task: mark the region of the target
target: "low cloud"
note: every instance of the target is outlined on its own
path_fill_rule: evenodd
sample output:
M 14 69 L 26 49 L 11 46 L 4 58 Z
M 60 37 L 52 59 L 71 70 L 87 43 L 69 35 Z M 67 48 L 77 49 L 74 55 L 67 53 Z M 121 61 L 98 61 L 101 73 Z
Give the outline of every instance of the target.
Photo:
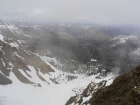
M 44 21 L 49 22 L 49 21 L 54 22 L 84 22 L 100 24 L 105 25 L 140 25 L 140 20 L 139 22 L 140 16 L 140 11 L 139 13 L 140 7 L 140 1 L 138 0 L 58 0 L 19 0 L 2 0 L 4 1 L 0 1 L 0 18 L 9 20 L 18 19 L 23 19 L 40 21 Z

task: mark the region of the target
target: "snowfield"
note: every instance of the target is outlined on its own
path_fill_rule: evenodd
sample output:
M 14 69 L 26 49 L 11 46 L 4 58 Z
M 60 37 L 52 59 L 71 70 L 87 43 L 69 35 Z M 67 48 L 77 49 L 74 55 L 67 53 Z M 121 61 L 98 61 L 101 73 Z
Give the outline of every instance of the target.
M 54 64 L 60 65 L 56 59 L 49 59 L 49 57 L 44 56 L 44 57 L 37 54 L 35 54 L 39 57 L 48 65 L 54 70 L 54 72 L 50 72 L 45 74 L 43 74 L 39 68 L 37 68 L 39 72 L 38 72 L 40 76 L 41 76 L 47 81 L 43 81 L 38 77 L 37 72 L 33 66 L 29 65 L 27 65 L 30 71 L 26 71 L 26 74 L 23 69 L 18 69 L 21 74 L 25 77 L 32 82 L 36 83 L 34 84 L 25 84 L 20 81 L 12 71 L 11 70 L 10 75 L 8 78 L 14 82 L 10 85 L 0 85 L 0 105 L 65 105 L 71 96 L 75 96 L 75 94 L 79 94 L 83 92 L 83 90 L 87 87 L 89 83 L 93 82 L 97 83 L 103 80 L 108 80 L 107 85 L 110 85 L 112 82 L 114 78 L 114 74 L 109 74 L 105 77 L 100 77 L 103 79 L 100 79 L 94 78 L 101 74 L 91 75 L 93 76 L 88 76 L 81 74 L 74 74 L 66 72 L 59 70 L 50 63 L 52 61 L 56 63 Z M 25 59 L 16 52 L 13 53 L 13 54 L 23 61 L 25 61 Z M 9 64 L 9 69 L 12 70 L 14 66 L 10 61 Z M 16 48 L 20 47 L 13 43 L 9 45 L 16 47 Z M 0 39 L 1 40 L 3 40 L 3 36 L 1 34 Z M 88 100 L 89 98 L 85 99 L 83 100 Z M 26 51 L 28 55 L 28 53 L 30 52 Z M 4 65 L 5 65 L 4 61 L 3 64 Z M 26 75 L 28 74 L 29 76 Z M 41 87 L 38 86 L 40 85 Z M 70 76 L 70 80 L 69 78 Z
M 15 60 L 16 61 L 17 61 L 17 57 L 21 63 L 15 62 L 18 64 L 17 65 L 13 62 L 6 58 L 9 53 L 6 56 L 6 53 L 2 50 L 4 50 L 3 46 L 0 46 L 0 50 L 3 54 L 3 58 L 1 58 L 2 65 L 7 69 L 10 70 L 8 73 L 10 72 L 10 76 L 7 76 L 2 73 L 0 69 L 1 74 L 12 81 L 12 84 L 8 85 L 0 85 L 0 105 L 65 105 L 71 96 L 75 96 L 75 94 L 81 94 L 83 91 L 88 85 L 88 84 L 92 82 L 97 83 L 102 81 L 103 80 L 107 80 L 107 84 L 105 85 L 110 85 L 114 79 L 116 75 L 111 73 L 104 77 L 100 76 L 102 78 L 95 78 L 100 75 L 99 73 L 95 75 L 89 76 L 82 74 L 78 73 L 78 69 L 73 69 L 75 70 L 75 74 L 70 73 L 62 71 L 61 70 L 63 69 L 61 69 L 63 65 L 54 58 L 47 56 L 42 56 L 37 53 L 33 53 L 27 50 L 24 50 L 20 48 L 21 47 L 25 46 L 26 41 L 22 40 L 19 40 L 15 41 L 7 36 L 1 35 L 0 33 L 0 42 L 4 42 L 5 46 L 11 46 L 6 48 L 8 49 L 9 48 L 13 49 L 9 51 L 11 51 L 11 56 L 14 56 Z M 27 57 L 28 57 L 31 56 L 30 55 L 35 56 L 35 55 L 40 58 L 43 62 L 47 64 L 47 67 L 50 67 L 54 72 L 49 71 L 44 73 L 41 72 L 41 68 L 39 68 L 39 66 L 34 65 L 28 61 Z M 21 31 L 19 31 L 17 27 L 13 26 L 9 23 L 8 22 L 4 22 L 3 28 L 7 28 L 18 37 L 20 36 Z M 24 77 L 31 81 L 30 83 L 34 83 L 35 84 L 30 84 L 22 83 L 15 73 L 13 72 L 14 66 L 16 69 L 16 66 L 20 66 L 17 68 L 19 75 Z M 28 55 L 30 56 L 24 57 L 22 53 L 20 56 L 20 51 L 18 50 L 23 50 L 24 53 L 25 51 L 25 55 Z M 24 66 L 28 68 L 28 70 L 22 68 L 22 64 L 26 64 Z M 90 97 L 86 97 L 88 98 L 84 98 L 84 102 L 90 99 Z M 91 59 L 92 62 L 97 62 L 97 60 L 95 59 Z M 29 37 L 31 36 L 27 35 L 23 34 L 23 36 Z M 46 81 L 44 81 L 38 76 L 40 76 Z M 89 28 L 89 26 L 88 25 L 85 29 Z M 50 55 L 50 52 L 48 52 L 48 55 Z M 25 63 L 26 59 L 28 62 Z M 55 65 L 59 67 L 57 67 L 53 66 Z M 1 29 L 2 25 L 0 25 Z M 97 69 L 99 68 L 95 68 L 95 70 Z M 35 63 L 36 64 L 39 62 Z
M 0 105 L 65 105 L 65 104 L 70 97 L 75 95 L 75 93 L 73 90 L 73 89 L 77 89 L 78 92 L 80 88 L 81 88 L 85 89 L 88 84 L 93 81 L 94 82 L 99 82 L 103 80 L 108 80 L 107 85 L 111 84 L 114 76 L 111 74 L 104 78 L 100 79 L 96 79 L 94 78 L 98 75 L 89 76 L 89 77 L 80 76 L 76 79 L 72 81 L 70 81 L 66 83 L 56 84 L 52 83 L 50 84 L 44 83 L 44 85 L 42 84 L 40 84 L 44 86 L 40 87 L 35 87 L 35 86 L 22 83 L 16 78 L 12 72 L 11 71 L 10 78 L 14 81 L 12 85 L 0 86 Z

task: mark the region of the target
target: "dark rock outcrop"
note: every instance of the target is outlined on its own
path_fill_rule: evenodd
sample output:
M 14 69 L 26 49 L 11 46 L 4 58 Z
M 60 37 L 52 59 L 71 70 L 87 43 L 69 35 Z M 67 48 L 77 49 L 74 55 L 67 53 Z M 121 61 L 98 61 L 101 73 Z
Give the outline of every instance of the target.
M 0 73 L 0 84 L 3 85 L 11 84 L 12 82 L 12 81 Z
M 70 98 L 65 105 L 140 105 L 140 66 L 138 66 L 128 73 L 118 76 L 113 82 L 110 86 L 106 86 L 105 88 L 106 81 L 103 81 L 99 83 L 90 83 L 87 87 L 83 92 L 82 94 L 77 95 Z
M 140 87 L 139 89 L 140 85 L 140 66 L 139 66 L 135 68 L 130 72 L 122 75 L 121 75 L 115 79 L 111 85 L 107 87 L 103 88 L 101 88 L 96 92 L 93 94 L 89 102 L 90 104 L 91 105 L 140 105 Z
M 71 105 L 71 104 L 75 105 L 79 104 L 77 105 L 87 105 L 85 104 L 89 101 L 86 99 L 90 99 L 90 98 L 94 92 L 101 88 L 103 88 L 106 84 L 107 81 L 104 80 L 98 83 L 91 82 L 83 92 L 82 94 L 77 94 L 76 96 L 72 96 L 67 102 L 65 105 Z M 85 101 L 84 99 L 85 97 Z

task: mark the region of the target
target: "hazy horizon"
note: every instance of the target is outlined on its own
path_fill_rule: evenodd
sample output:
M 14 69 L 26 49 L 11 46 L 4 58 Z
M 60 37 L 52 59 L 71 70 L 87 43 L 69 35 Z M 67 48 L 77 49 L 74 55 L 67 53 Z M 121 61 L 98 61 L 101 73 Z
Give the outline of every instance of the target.
M 121 25 L 128 26 L 126 25 L 135 26 L 140 26 L 140 20 L 139 22 L 140 14 L 139 10 L 140 6 L 140 1 L 136 0 L 116 0 L 81 0 L 77 1 L 73 0 L 58 0 L 60 1 L 54 0 L 20 0 L 20 3 L 19 0 L 3 0 L 5 1 L 0 1 L 0 19 L 9 20 L 28 20 L 33 21 L 48 22 L 67 23 L 86 23 L 90 24 L 107 25 Z

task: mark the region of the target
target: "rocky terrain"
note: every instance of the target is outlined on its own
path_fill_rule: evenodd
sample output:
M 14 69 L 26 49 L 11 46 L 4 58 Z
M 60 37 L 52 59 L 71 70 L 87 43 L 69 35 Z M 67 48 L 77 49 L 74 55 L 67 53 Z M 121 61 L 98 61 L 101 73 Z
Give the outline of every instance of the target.
M 82 94 L 79 94 L 70 98 L 67 102 L 66 105 L 139 105 L 140 103 L 140 66 L 138 66 L 131 71 L 122 75 L 118 76 L 113 82 L 110 86 L 106 86 L 105 88 L 106 81 L 103 81 L 97 84 L 93 83 L 90 83 L 87 87 L 83 92 Z

